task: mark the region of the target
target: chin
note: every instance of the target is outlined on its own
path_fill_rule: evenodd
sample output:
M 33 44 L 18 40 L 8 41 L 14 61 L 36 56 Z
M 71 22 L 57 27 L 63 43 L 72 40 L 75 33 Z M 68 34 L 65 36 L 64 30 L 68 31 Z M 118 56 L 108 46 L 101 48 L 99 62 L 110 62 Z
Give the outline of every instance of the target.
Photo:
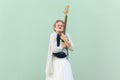
M 60 31 L 58 32 L 62 32 L 64 31 Z
M 62 32 L 64 30 L 57 30 L 58 32 Z

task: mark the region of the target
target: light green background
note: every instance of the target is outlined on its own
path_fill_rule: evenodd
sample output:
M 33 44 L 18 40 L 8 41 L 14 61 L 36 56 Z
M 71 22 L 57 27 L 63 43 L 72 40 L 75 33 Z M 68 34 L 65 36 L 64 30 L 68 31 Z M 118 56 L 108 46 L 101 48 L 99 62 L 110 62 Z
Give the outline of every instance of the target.
M 48 48 L 49 36 L 52 31 L 53 33 L 52 26 L 56 19 L 63 19 L 64 21 L 64 16 L 63 12 L 66 5 L 69 4 L 70 6 L 70 12 L 68 16 L 68 20 L 67 31 L 70 34 L 74 44 L 75 50 L 70 55 L 70 60 L 75 80 L 120 80 L 120 0 L 0 0 L 0 80 L 45 80 L 45 69 L 47 52 Z

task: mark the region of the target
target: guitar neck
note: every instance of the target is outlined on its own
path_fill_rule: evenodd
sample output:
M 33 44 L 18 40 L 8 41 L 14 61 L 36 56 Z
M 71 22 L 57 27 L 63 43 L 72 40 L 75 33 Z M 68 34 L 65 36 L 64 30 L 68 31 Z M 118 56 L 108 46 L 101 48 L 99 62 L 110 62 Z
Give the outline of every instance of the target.
M 66 32 L 67 20 L 67 15 L 65 16 L 64 25 L 64 29 L 63 33 L 65 34 Z

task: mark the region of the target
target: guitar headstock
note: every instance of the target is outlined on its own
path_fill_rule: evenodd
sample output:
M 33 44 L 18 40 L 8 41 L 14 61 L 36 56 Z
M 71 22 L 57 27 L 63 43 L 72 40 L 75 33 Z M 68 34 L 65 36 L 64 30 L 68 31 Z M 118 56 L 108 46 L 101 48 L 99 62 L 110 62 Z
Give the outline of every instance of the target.
M 64 13 L 66 17 L 69 11 L 70 6 L 68 5 L 67 5 L 64 12 Z

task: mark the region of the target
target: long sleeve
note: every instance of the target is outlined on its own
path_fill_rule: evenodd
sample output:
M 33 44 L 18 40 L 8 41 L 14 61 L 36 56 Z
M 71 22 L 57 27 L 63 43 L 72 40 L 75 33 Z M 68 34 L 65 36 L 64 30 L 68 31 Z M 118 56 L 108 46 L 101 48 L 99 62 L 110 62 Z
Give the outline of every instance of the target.
M 55 53 L 59 52 L 63 50 L 62 45 L 58 46 L 57 47 L 56 35 L 54 34 L 53 33 L 50 37 L 50 46 L 53 53 Z
M 51 34 L 50 39 L 50 43 L 51 51 L 54 53 L 60 52 L 65 50 L 66 49 L 61 47 L 63 46 L 60 44 L 60 46 L 57 46 L 57 41 L 56 40 L 57 34 L 55 33 L 53 34 Z M 68 39 L 71 45 L 72 46 L 68 48 L 68 50 L 73 51 L 73 44 L 71 39 L 68 33 L 67 32 L 66 36 Z
M 71 46 L 72 47 L 68 48 L 71 52 L 72 51 L 74 50 L 74 46 L 72 41 L 68 33 L 66 35 L 71 45 Z

